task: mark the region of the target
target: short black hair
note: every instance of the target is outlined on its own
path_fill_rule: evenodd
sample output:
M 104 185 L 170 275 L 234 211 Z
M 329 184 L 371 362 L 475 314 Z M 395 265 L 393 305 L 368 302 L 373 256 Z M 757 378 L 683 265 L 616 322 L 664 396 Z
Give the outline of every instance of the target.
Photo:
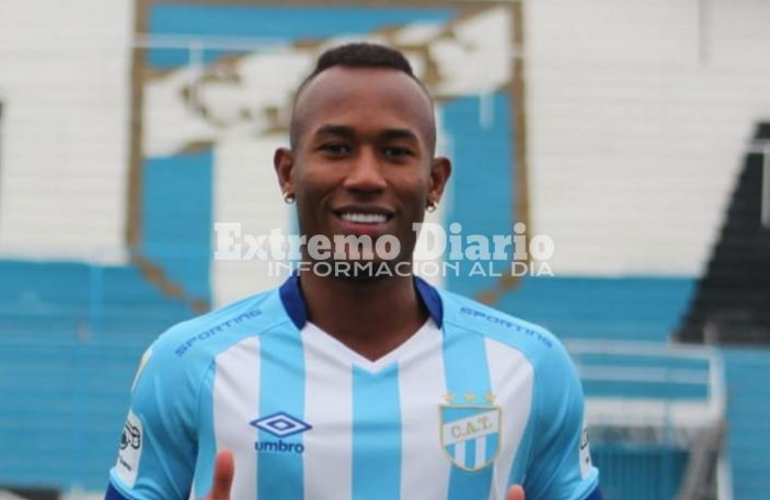
M 384 45 L 362 42 L 356 42 L 337 46 L 327 50 L 320 55 L 312 72 L 302 81 L 295 94 L 290 127 L 290 144 L 293 149 L 297 143 L 297 124 L 295 120 L 297 103 L 300 95 L 313 79 L 327 69 L 338 66 L 350 68 L 373 68 L 390 69 L 403 72 L 416 82 L 428 97 L 432 108 L 433 104 L 431 95 L 424 83 L 415 76 L 411 65 L 403 53 L 393 48 Z M 428 138 L 430 143 L 435 146 L 435 129 L 432 136 Z
M 383 45 L 361 42 L 342 45 L 330 49 L 321 54 L 312 73 L 304 81 L 309 81 L 326 69 L 336 66 L 340 66 L 356 68 L 385 68 L 403 71 L 416 80 L 410 63 L 400 51 Z

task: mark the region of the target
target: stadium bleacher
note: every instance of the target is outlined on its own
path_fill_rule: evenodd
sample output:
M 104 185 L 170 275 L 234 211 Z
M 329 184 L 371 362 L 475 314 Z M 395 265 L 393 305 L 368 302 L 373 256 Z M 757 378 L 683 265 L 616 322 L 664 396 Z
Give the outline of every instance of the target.
M 728 418 L 727 447 L 732 468 L 732 481 L 735 499 L 758 500 L 766 498 L 770 487 L 770 476 L 766 467 L 770 460 L 770 385 L 767 378 L 770 373 L 770 351 L 766 348 L 742 348 L 732 347 L 723 349 L 725 364 L 728 404 L 727 414 Z
M 697 282 L 692 303 L 676 334 L 677 339 L 687 342 L 766 344 L 770 341 L 770 220 L 763 222 L 770 200 L 765 199 L 770 193 L 769 183 L 770 175 L 765 157 L 768 153 L 766 144 L 770 139 L 770 123 L 756 123 L 752 142 L 747 149 L 739 175 L 736 180 L 730 203 L 726 210 L 718 241 L 713 248 L 706 272 Z
M 134 266 L 116 267 L 96 267 L 77 263 L 0 261 L 0 299 L 0 400 L 5 401 L 0 417 L 0 483 L 18 486 L 44 486 L 66 491 L 75 484 L 90 491 L 104 489 L 107 470 L 114 459 L 129 398 L 129 387 L 141 354 L 153 339 L 169 326 L 195 314 L 189 306 L 162 295 Z M 92 297 L 94 275 L 99 277 L 101 295 Z

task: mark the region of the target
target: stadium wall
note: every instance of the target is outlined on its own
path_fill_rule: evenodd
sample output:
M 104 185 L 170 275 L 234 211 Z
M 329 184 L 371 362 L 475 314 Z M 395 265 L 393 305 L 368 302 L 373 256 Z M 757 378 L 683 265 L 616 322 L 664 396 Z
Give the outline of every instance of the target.
M 770 33 L 763 27 L 770 16 L 770 5 L 760 0 L 624 1 L 598 0 L 567 1 L 547 0 L 526 3 L 529 162 L 531 166 L 532 219 L 537 230 L 555 236 L 558 252 L 553 258 L 554 268 L 562 273 L 589 275 L 648 274 L 696 276 L 701 273 L 708 258 L 756 122 L 770 115 L 770 58 Z
M 544 0 L 524 4 L 526 39 L 526 128 L 531 230 L 554 237 L 558 249 L 550 262 L 557 276 L 677 275 L 693 277 L 701 272 L 718 229 L 753 122 L 770 114 L 770 63 L 766 57 L 770 37 L 762 25 L 770 7 L 758 0 L 666 2 L 587 0 L 569 2 Z M 39 0 L 32 2 L 4 2 L 0 19 L 0 99 L 3 103 L 3 139 L 0 160 L 0 254 L 28 258 L 92 260 L 95 254 L 117 262 L 125 259 L 126 206 L 134 3 L 128 0 L 85 1 L 65 6 L 59 2 Z M 254 155 L 253 168 L 215 169 L 215 193 L 238 192 L 233 186 L 259 185 L 259 191 L 244 193 L 244 197 L 213 196 L 214 218 L 280 218 L 287 227 L 291 222 L 273 192 L 267 151 L 281 141 L 276 138 L 258 151 L 234 153 Z M 256 197 L 266 200 L 256 209 L 232 208 Z M 238 283 L 238 273 L 221 269 L 227 283 Z M 233 158 L 232 145 L 220 153 L 223 164 Z M 240 295 L 251 288 L 242 284 L 234 286 Z M 231 287 L 219 283 L 215 296 Z M 253 178 L 261 170 L 265 178 L 255 183 Z
M 128 129 L 130 102 L 129 62 L 133 23 L 133 3 L 128 0 L 65 2 L 35 0 L 28 2 L 2 1 L 0 7 L 0 98 L 3 103 L 2 144 L 0 151 L 0 255 L 26 258 L 92 260 L 95 252 L 109 250 L 112 260 L 119 260 L 124 243 L 126 173 L 128 164 Z

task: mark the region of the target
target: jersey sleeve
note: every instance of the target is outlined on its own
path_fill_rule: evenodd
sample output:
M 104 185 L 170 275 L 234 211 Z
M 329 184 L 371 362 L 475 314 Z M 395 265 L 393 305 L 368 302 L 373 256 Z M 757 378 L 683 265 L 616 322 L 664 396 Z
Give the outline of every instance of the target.
M 187 371 L 174 353 L 164 350 L 161 337 L 144 355 L 133 384 L 131 402 L 120 443 L 117 461 L 111 470 L 107 499 L 168 500 L 189 498 L 194 473 L 196 457 L 197 392 L 193 375 Z
M 601 500 L 598 478 L 598 470 L 592 465 L 584 416 L 584 397 L 578 374 L 568 354 L 559 343 L 555 343 L 548 356 L 543 359 L 535 374 L 535 393 L 536 417 L 534 439 L 529 459 L 530 465 L 524 484 L 524 488 L 528 499 L 568 500 Z

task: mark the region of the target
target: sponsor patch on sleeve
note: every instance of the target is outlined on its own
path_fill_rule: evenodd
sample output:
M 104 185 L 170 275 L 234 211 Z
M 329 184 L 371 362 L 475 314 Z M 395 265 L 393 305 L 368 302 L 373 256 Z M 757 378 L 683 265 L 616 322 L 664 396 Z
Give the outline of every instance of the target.
M 116 471 L 119 478 L 129 487 L 134 487 L 136 480 L 140 463 L 143 441 L 142 422 L 130 409 L 125 423 L 121 439 L 119 452 L 116 467 Z
M 579 447 L 579 455 L 581 475 L 581 479 L 586 479 L 592 470 L 592 465 L 589 446 L 588 431 L 586 426 L 584 424 L 581 436 Z

